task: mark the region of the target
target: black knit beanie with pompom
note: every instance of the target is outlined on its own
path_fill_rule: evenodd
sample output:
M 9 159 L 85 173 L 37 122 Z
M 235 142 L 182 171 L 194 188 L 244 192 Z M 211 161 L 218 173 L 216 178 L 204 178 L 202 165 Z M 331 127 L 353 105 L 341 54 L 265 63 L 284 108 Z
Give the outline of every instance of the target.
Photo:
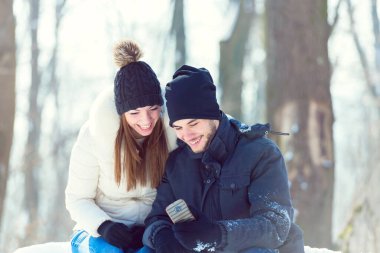
M 114 48 L 114 61 L 120 68 L 115 77 L 114 84 L 115 103 L 118 114 L 121 115 L 126 112 L 141 107 L 157 105 L 163 105 L 163 99 L 161 93 L 160 84 L 155 73 L 149 65 L 143 61 L 139 61 L 142 55 L 142 53 L 139 47 L 135 42 L 129 40 L 125 40 L 116 44 Z

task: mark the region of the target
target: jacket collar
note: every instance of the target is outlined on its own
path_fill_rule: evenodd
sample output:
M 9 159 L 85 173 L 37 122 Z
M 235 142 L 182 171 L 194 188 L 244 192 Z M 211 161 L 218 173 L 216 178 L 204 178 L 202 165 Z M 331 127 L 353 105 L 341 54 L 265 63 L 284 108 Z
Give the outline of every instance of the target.
M 217 162 L 222 165 L 230 153 L 232 153 L 239 138 L 240 133 L 233 128 L 227 116 L 221 111 L 221 118 L 219 126 L 209 146 L 205 152 L 202 158 L 202 162 L 206 164 L 208 163 Z

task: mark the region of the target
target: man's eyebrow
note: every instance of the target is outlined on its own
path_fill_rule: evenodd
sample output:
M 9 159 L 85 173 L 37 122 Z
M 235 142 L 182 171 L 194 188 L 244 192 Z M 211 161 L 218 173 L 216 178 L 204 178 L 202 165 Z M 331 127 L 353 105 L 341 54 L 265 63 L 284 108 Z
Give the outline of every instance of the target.
M 186 124 L 188 125 L 192 123 L 198 119 L 193 119 L 191 120 Z
M 198 119 L 193 119 L 191 120 L 190 121 L 185 124 L 188 125 L 192 123 Z M 178 128 L 182 126 L 177 126 L 174 124 L 172 124 L 173 128 L 176 127 Z

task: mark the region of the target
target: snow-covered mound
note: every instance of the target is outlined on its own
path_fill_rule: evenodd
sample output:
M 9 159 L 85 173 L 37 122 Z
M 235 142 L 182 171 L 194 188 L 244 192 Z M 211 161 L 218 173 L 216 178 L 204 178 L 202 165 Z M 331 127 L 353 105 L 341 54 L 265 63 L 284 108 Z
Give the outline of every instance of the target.
M 70 242 L 48 242 L 50 243 L 39 244 L 21 248 L 17 249 L 14 253 L 71 253 L 71 247 Z
M 325 248 L 310 248 L 309 246 L 305 246 L 305 253 L 342 253 L 339 251 L 335 251 L 329 250 Z

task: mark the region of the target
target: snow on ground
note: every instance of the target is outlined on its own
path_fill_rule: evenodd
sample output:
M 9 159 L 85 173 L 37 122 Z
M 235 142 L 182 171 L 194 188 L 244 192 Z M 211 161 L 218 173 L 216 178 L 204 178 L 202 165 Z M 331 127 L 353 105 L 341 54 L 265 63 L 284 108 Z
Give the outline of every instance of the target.
M 309 246 L 305 246 L 305 253 L 341 253 L 341 251 L 335 251 L 329 250 L 325 248 L 310 248 Z

